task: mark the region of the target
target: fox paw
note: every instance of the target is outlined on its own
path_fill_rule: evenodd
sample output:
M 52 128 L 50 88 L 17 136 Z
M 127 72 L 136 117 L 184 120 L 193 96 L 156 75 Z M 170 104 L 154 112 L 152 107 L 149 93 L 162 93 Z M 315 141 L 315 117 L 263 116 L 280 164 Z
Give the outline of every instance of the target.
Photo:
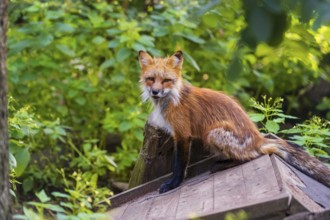
M 160 187 L 159 192 L 160 194 L 170 191 L 172 189 L 169 183 L 163 183 Z
M 173 179 L 169 179 L 163 183 L 160 187 L 159 192 L 161 194 L 169 191 L 173 189 L 178 187 L 181 183 L 183 178 L 171 178 Z

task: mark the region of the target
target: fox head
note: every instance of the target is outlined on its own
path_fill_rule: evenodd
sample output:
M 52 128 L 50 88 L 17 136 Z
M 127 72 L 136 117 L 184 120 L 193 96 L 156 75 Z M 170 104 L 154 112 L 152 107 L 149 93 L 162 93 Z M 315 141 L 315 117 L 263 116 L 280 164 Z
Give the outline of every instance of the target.
M 140 80 L 142 89 L 142 97 L 143 101 L 150 99 L 155 103 L 166 99 L 172 101 L 176 106 L 180 101 L 180 92 L 182 85 L 181 71 L 184 58 L 183 57 L 183 53 L 180 51 L 175 52 L 172 56 L 164 58 L 152 58 L 147 52 L 141 51 L 139 53 L 139 60 L 142 71 Z

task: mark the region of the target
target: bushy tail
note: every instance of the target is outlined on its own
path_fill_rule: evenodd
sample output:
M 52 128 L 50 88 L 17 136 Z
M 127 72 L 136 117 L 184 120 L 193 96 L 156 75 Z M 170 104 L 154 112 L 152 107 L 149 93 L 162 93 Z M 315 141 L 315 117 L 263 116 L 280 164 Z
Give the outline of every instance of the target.
M 299 146 L 281 139 L 266 139 L 260 150 L 264 154 L 274 153 L 279 156 L 291 165 L 307 175 L 315 179 L 330 188 L 330 168 L 316 158 L 311 156 L 306 152 Z

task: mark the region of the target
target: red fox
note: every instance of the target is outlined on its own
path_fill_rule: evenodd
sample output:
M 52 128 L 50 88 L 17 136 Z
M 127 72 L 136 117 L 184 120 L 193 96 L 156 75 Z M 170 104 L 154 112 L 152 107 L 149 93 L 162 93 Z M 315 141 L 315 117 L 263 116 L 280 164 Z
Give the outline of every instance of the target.
M 147 52 L 139 51 L 139 61 L 142 71 L 140 80 L 142 91 L 142 98 L 145 102 L 149 98 L 154 106 L 154 110 L 151 116 L 158 126 L 163 128 L 173 136 L 175 147 L 173 176 L 160 186 L 159 193 L 164 193 L 179 186 L 183 180 L 189 159 L 190 155 L 190 147 L 193 138 L 200 138 L 203 142 L 203 146 L 207 148 L 212 152 L 222 155 L 231 160 L 244 162 L 251 160 L 265 154 L 276 154 L 295 167 L 329 187 L 330 187 L 330 169 L 316 158 L 310 156 L 300 148 L 291 144 L 284 140 L 280 139 L 267 139 L 262 135 L 243 109 L 233 98 L 221 92 L 208 89 L 195 87 L 183 81 L 181 71 L 184 58 L 181 51 L 175 52 L 172 56 L 165 58 L 152 58 Z

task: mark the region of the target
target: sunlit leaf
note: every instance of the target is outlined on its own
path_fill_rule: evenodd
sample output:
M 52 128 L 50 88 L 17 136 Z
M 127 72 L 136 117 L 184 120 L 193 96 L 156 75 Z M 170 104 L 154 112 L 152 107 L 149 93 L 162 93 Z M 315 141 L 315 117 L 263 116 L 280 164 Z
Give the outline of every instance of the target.
M 264 120 L 265 119 L 265 115 L 258 113 L 249 113 L 249 115 L 250 119 L 254 122 L 259 122 Z
M 44 190 L 39 191 L 41 192 L 36 193 L 36 195 L 41 202 L 44 203 L 50 201 L 50 197 L 48 197 Z
M 66 45 L 63 45 L 59 44 L 61 45 L 56 45 L 56 48 L 64 54 L 68 56 L 73 57 L 75 56 L 75 52 L 72 50 Z
M 125 48 L 121 48 L 118 52 L 116 56 L 118 62 L 121 62 L 128 58 L 130 55 L 131 54 L 129 49 Z
M 185 52 L 184 51 L 184 55 L 187 61 L 198 71 L 200 71 L 200 67 L 199 66 L 195 60 L 196 59 L 192 59 L 194 58 L 189 54 Z
M 267 121 L 265 125 L 265 127 L 268 131 L 272 133 L 276 133 L 278 132 L 280 128 L 278 124 L 279 123 L 277 123 L 273 121 Z
M 132 123 L 125 121 L 121 123 L 120 123 L 119 127 L 119 131 L 123 132 L 129 130 L 131 127 L 132 129 Z
M 20 150 L 14 155 L 15 157 L 17 162 L 17 166 L 15 170 L 17 176 L 21 176 L 24 172 L 28 165 L 30 161 L 30 153 L 28 149 L 29 148 L 24 148 Z

